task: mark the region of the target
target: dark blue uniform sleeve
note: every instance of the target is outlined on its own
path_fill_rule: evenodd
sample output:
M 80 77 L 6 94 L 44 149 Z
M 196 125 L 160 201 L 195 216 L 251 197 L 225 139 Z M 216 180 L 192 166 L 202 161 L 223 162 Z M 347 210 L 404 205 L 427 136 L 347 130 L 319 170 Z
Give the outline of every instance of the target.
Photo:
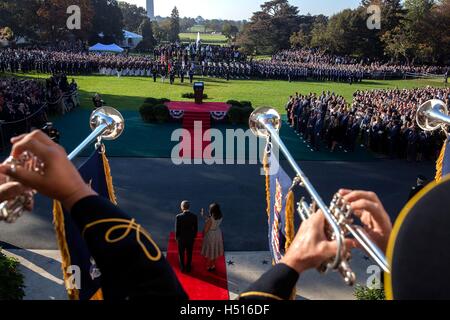
M 129 299 L 170 298 L 180 300 L 187 300 L 188 298 L 172 269 L 153 240 L 148 232 L 120 209 L 109 201 L 98 196 L 90 196 L 79 201 L 72 209 L 71 214 L 102 274 L 101 282 L 104 299 L 122 300 Z
M 239 300 L 288 300 L 292 297 L 296 284 L 299 278 L 299 274 L 294 270 L 284 264 L 278 264 L 271 269 L 239 296 Z

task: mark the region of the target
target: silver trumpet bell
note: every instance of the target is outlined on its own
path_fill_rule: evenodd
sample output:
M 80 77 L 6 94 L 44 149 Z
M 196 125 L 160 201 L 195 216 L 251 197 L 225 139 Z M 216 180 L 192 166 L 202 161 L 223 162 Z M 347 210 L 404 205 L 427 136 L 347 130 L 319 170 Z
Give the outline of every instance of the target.
M 111 107 L 104 106 L 93 111 L 90 117 L 90 125 L 92 132 L 68 157 L 69 160 L 73 160 L 78 155 L 89 145 L 96 140 L 99 142 L 102 140 L 114 140 L 121 136 L 125 128 L 125 122 L 123 117 L 119 111 Z M 4 221 L 8 223 L 13 223 L 20 217 L 33 207 L 33 197 L 36 192 L 33 190 L 27 190 L 22 194 L 14 199 L 0 203 L 0 221 Z M 8 158 L 6 163 L 16 166 L 21 166 L 28 170 L 36 172 L 43 175 L 45 170 L 45 164 L 40 161 L 37 157 L 25 151 L 18 159 Z
M 80 153 L 90 144 L 96 139 L 107 140 L 108 141 L 114 140 L 120 137 L 123 132 L 125 128 L 125 121 L 122 115 L 119 111 L 114 108 L 106 106 L 104 106 L 93 111 L 90 117 L 90 122 L 89 122 L 92 132 L 84 141 L 71 152 L 69 156 L 68 155 L 69 160 L 72 160 Z
M 120 137 L 123 132 L 125 128 L 125 123 L 124 119 L 122 115 L 119 111 L 114 108 L 108 106 L 104 106 L 93 111 L 90 118 L 90 126 L 93 131 L 98 127 L 104 123 L 107 124 L 106 130 L 102 133 L 101 138 L 104 140 L 114 140 Z
M 261 107 L 254 111 L 251 115 L 249 119 L 249 126 L 254 135 L 261 137 L 266 137 L 271 136 L 267 129 L 267 125 L 271 125 L 276 131 L 279 131 L 282 125 L 280 114 L 277 111 L 270 107 Z
M 444 102 L 438 99 L 434 99 L 426 102 L 419 107 L 416 114 L 416 121 L 419 127 L 425 131 L 434 131 L 440 129 L 446 130 L 446 126 L 450 125 L 450 118 L 448 110 Z

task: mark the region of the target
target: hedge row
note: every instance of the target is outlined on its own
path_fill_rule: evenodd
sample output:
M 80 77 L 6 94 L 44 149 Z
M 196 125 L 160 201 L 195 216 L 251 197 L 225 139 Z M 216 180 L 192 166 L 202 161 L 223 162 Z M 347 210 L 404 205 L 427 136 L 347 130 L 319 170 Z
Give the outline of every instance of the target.
M 250 101 L 244 101 L 230 100 L 226 103 L 232 106 L 229 110 L 228 115 L 228 120 L 233 124 L 237 124 L 239 123 L 244 124 L 248 124 L 249 118 L 252 113 L 254 110 Z
M 155 122 L 162 123 L 170 121 L 170 113 L 168 107 L 164 104 L 170 101 L 169 99 L 165 99 L 147 98 L 142 105 L 139 110 L 141 116 L 144 122 L 150 123 Z M 226 103 L 231 105 L 227 116 L 230 123 L 235 124 L 248 124 L 249 117 L 254 110 L 250 101 L 242 101 L 230 100 Z
M 193 93 L 184 93 L 183 95 L 182 93 L 182 98 L 191 99 L 195 99 L 195 94 Z M 203 99 L 208 99 L 208 95 L 207 94 L 203 94 Z
M 170 100 L 165 98 L 161 99 L 151 98 L 147 98 L 142 105 L 139 110 L 141 116 L 144 122 L 152 123 L 153 122 L 157 122 L 162 123 L 170 121 L 170 113 L 168 108 L 165 104 L 166 102 L 170 102 Z

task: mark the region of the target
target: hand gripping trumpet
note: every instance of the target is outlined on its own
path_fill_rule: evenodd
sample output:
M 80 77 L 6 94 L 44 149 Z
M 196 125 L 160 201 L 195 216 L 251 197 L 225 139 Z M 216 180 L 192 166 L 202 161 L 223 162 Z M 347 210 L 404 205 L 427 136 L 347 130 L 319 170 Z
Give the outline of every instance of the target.
M 344 239 L 348 236 L 352 236 L 358 241 L 361 246 L 385 272 L 390 272 L 390 267 L 384 254 L 372 241 L 361 227 L 354 225 L 353 220 L 354 215 L 350 207 L 339 194 L 335 195 L 331 202 L 330 206 L 327 206 L 309 180 L 296 162 L 279 136 L 278 132 L 281 127 L 281 118 L 277 111 L 268 107 L 263 107 L 254 111 L 250 117 L 249 121 L 249 125 L 253 133 L 257 136 L 265 138 L 271 143 L 275 143 L 281 152 L 295 171 L 296 175 L 294 183 L 304 188 L 312 199 L 310 204 L 303 197 L 298 204 L 298 214 L 302 220 L 306 220 L 319 208 L 323 213 L 327 222 L 325 233 L 329 240 L 336 240 L 338 249 L 335 257 L 329 261 L 325 261 L 319 271 L 324 272 L 331 270 L 337 270 L 342 276 L 348 285 L 353 285 L 355 282 L 355 275 L 351 269 L 349 262 L 351 257 L 349 251 L 346 249 Z
M 73 160 L 78 155 L 88 146 L 95 141 L 100 145 L 101 140 L 115 140 L 121 135 L 124 130 L 124 119 L 118 110 L 105 106 L 93 111 L 90 118 L 90 125 L 92 132 L 68 157 L 69 160 Z M 37 193 L 33 190 L 27 189 L 22 194 L 14 199 L 0 203 L 0 221 L 4 221 L 8 223 L 13 223 L 26 212 L 31 211 L 33 202 L 33 196 Z M 45 169 L 45 164 L 32 154 L 28 152 L 25 152 L 16 159 L 9 157 L 4 163 L 11 164 L 13 171 L 16 166 L 22 167 L 28 170 L 43 174 Z

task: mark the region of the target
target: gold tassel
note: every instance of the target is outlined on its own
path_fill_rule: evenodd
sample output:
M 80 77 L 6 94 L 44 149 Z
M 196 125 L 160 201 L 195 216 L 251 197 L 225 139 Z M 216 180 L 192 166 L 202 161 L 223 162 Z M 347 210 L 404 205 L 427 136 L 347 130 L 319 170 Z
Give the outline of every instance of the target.
M 110 200 L 113 204 L 117 205 L 117 199 L 115 193 L 110 167 L 109 162 L 106 156 L 104 149 L 101 151 L 104 169 L 108 191 L 109 196 Z
M 285 235 L 286 239 L 285 248 L 286 252 L 288 250 L 294 239 L 295 235 L 294 217 L 295 205 L 294 193 L 291 189 L 288 194 L 286 198 L 285 213 Z
M 446 149 L 448 142 L 448 138 L 444 143 L 439 157 L 437 161 L 436 168 L 436 175 L 435 179 L 438 183 L 442 178 L 443 174 L 443 167 L 446 150 Z
M 271 208 L 270 207 L 271 203 L 270 186 L 270 166 L 269 162 L 268 155 L 269 154 L 265 153 L 263 161 L 263 167 L 265 172 L 266 184 L 266 198 L 267 206 L 266 210 L 268 219 L 270 219 Z
M 293 241 L 294 241 L 295 235 L 294 215 L 295 209 L 295 200 L 294 193 L 291 189 L 286 197 L 285 214 L 286 218 L 285 223 L 285 238 L 286 236 L 285 251 L 287 252 Z M 295 286 L 291 295 L 290 300 L 295 300 L 297 293 Z
M 70 253 L 66 239 L 65 226 L 63 209 L 61 203 L 57 201 L 54 201 L 53 210 L 53 221 L 57 238 L 58 246 L 61 254 L 62 262 L 62 269 L 64 280 L 65 286 L 70 300 L 79 300 L 79 293 L 77 289 L 69 288 L 68 284 L 69 278 L 67 271 L 68 267 L 71 266 L 71 260 Z
M 95 301 L 105 300 L 104 299 L 102 289 L 99 289 L 91 298 L 90 300 Z

